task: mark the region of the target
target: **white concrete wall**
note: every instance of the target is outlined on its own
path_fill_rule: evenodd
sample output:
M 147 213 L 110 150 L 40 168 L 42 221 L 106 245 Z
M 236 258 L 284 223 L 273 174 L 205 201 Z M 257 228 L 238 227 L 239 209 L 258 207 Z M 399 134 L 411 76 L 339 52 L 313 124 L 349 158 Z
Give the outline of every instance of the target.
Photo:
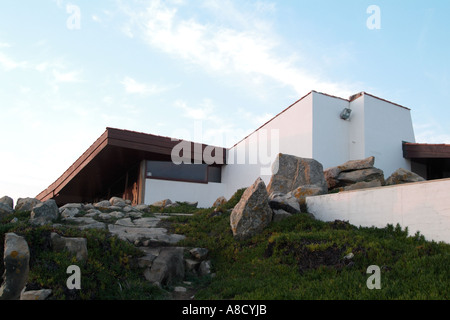
M 226 190 L 224 196 L 228 199 L 234 194 L 236 190 L 252 185 L 259 176 L 268 185 L 271 175 L 271 166 L 276 157 L 280 152 L 308 158 L 312 158 L 312 136 L 313 132 L 312 109 L 312 94 L 309 94 L 276 117 L 259 129 L 254 132 L 229 150 L 230 157 L 227 160 L 227 165 L 222 168 L 222 181 L 226 186 Z M 270 145 L 266 148 L 260 148 L 267 137 L 270 141 Z M 279 139 L 271 140 L 272 132 L 278 132 Z M 266 154 L 263 158 L 261 152 Z M 272 146 L 279 146 L 273 149 Z
M 349 108 L 349 101 L 314 92 L 313 95 L 313 158 L 321 163 L 325 169 L 331 167 L 339 165 L 349 160 L 349 130 L 353 123 L 349 121 L 340 118 L 340 114 L 344 108 Z
M 144 204 L 151 204 L 160 200 L 169 199 L 173 202 L 178 201 L 188 201 L 193 202 L 198 201 L 198 207 L 204 208 L 211 207 L 216 199 L 224 194 L 225 188 L 224 184 L 220 183 L 209 183 L 205 184 L 199 183 L 183 182 L 166 180 L 152 179 L 146 179 L 145 192 L 145 197 Z
M 361 97 L 349 103 L 350 108 L 352 111 L 350 119 L 348 120 L 350 124 L 349 133 L 349 160 L 355 160 L 362 159 L 366 158 L 365 153 L 365 146 L 364 123 L 365 116 L 364 103 L 364 99 L 365 98 Z
M 415 142 L 414 134 L 410 112 L 410 110 L 373 97 L 366 94 L 358 99 L 364 99 L 364 115 L 365 157 L 375 156 L 375 166 L 383 170 L 386 178 L 399 168 L 404 168 L 411 171 L 411 164 L 409 160 L 403 158 L 402 141 Z
M 354 225 L 368 227 L 384 227 L 388 224 L 396 225 L 398 222 L 402 228 L 408 227 L 409 235 L 414 235 L 418 230 L 428 240 L 450 242 L 450 179 L 421 182 L 344 192 L 306 198 L 308 210 L 318 219 L 324 221 L 345 220 Z

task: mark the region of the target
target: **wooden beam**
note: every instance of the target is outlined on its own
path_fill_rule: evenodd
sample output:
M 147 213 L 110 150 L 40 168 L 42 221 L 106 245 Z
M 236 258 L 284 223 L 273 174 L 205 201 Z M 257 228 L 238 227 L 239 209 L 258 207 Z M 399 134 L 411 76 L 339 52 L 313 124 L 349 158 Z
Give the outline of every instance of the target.
M 403 154 L 404 158 L 410 159 L 431 158 L 450 158 L 450 145 L 444 144 L 430 144 L 408 143 L 403 143 Z

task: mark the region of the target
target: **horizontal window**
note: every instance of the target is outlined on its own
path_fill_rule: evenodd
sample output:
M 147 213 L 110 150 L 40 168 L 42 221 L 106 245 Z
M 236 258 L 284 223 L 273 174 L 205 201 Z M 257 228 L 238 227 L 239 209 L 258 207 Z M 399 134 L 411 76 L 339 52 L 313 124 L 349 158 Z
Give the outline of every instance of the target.
M 150 178 L 172 180 L 203 183 L 212 182 L 221 182 L 221 168 L 219 167 L 208 166 L 207 164 L 188 164 L 182 163 L 177 165 L 169 161 L 155 161 L 149 160 L 147 163 L 147 177 Z
M 190 181 L 206 183 L 207 181 L 207 164 L 184 164 L 184 163 L 177 165 L 172 162 L 168 161 L 147 161 L 147 177 L 152 178 L 156 178 L 172 180 Z

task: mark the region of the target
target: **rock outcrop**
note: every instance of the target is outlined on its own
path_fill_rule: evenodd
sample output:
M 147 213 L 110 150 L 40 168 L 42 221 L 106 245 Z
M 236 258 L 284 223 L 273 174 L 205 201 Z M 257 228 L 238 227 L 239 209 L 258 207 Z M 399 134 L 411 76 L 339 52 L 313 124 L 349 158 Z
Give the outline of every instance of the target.
M 212 207 L 218 207 L 224 205 L 227 201 L 225 197 L 221 196 L 222 197 L 217 198 L 213 204 Z
M 37 225 L 51 224 L 54 229 L 69 223 L 71 227 L 82 229 L 95 228 L 106 230 L 120 239 L 132 243 L 144 252 L 144 256 L 137 258 L 138 265 L 143 268 L 144 276 L 155 285 L 166 285 L 183 280 L 186 274 L 201 276 L 210 275 L 212 266 L 211 261 L 207 259 L 209 253 L 206 248 L 188 248 L 175 246 L 179 241 L 185 239 L 184 235 L 170 233 L 166 228 L 158 226 L 172 214 L 162 213 L 155 213 L 150 217 L 142 217 L 146 213 L 152 212 L 151 206 L 147 205 L 132 206 L 130 201 L 113 196 L 110 200 L 103 200 L 93 204 L 69 203 L 58 208 L 53 200 L 42 202 L 32 198 L 21 199 L 16 206 L 21 211 L 31 211 L 29 223 Z M 5 238 L 5 272 L 0 293 L 0 299 L 43 300 L 47 299 L 53 292 L 49 289 L 24 291 L 28 275 L 30 256 L 28 246 L 24 238 L 18 236 L 13 233 L 8 233 Z M 66 251 L 73 255 L 77 262 L 88 261 L 87 239 L 66 237 L 60 235 L 55 232 L 51 232 L 50 237 L 51 250 L 57 252 Z M 8 212 L 14 212 L 11 201 L 7 197 L 3 197 L 0 204 L 8 208 Z M 197 207 L 197 202 L 177 202 L 176 205 L 187 205 Z M 59 217 L 58 224 L 54 221 Z M 167 207 L 168 201 L 164 201 Z
M 375 157 L 369 157 L 361 160 L 351 160 L 339 166 L 326 169 L 324 173 L 326 179 L 329 192 L 354 190 L 373 187 L 377 187 L 385 185 L 384 174 L 382 170 L 374 167 Z
M 42 225 L 49 224 L 58 219 L 59 215 L 59 210 L 56 204 L 55 200 L 50 199 L 42 203 L 39 203 L 33 207 L 31 212 L 30 223 L 34 225 Z
M 279 193 L 273 193 L 269 195 L 269 206 L 274 210 L 278 210 L 280 209 L 284 211 L 292 214 L 299 213 L 300 211 L 300 205 L 298 200 L 292 193 L 292 192 L 287 193 L 289 194 Z
M 35 206 L 40 203 L 41 203 L 41 201 L 35 198 L 31 198 L 27 197 L 28 198 L 20 198 L 18 199 L 15 207 L 15 211 L 32 211 Z
M 25 286 L 28 279 L 30 254 L 28 244 L 24 238 L 14 233 L 5 233 L 4 254 L 3 262 L 4 260 L 5 270 L 3 276 L 3 282 L 0 291 L 0 300 L 16 300 L 20 298 L 21 293 Z
M 287 193 L 299 187 L 307 185 L 313 185 L 319 187 L 323 193 L 326 193 L 328 189 L 326 181 L 324 176 L 323 167 L 321 163 L 313 159 L 298 157 L 291 155 L 279 153 L 272 166 L 272 170 L 273 174 L 267 188 L 268 193 Z
M 163 207 L 163 208 L 167 206 L 172 204 L 172 201 L 169 199 L 163 199 L 165 200 L 161 200 L 151 204 L 152 206 L 159 207 Z
M 4 218 L 5 217 L 14 213 L 14 211 L 11 207 L 4 203 L 0 203 L 0 219 Z
M 159 286 L 169 284 L 177 280 L 183 279 L 185 275 L 184 258 L 184 248 L 180 247 L 162 247 L 159 253 L 152 263 L 151 267 L 147 268 L 144 272 L 144 275 L 147 280 L 152 283 Z
M 7 206 L 8 208 L 13 209 L 14 209 L 14 203 L 12 198 L 8 196 L 2 196 L 4 197 L 0 198 L 0 204 L 3 204 Z
M 53 232 L 51 235 L 52 246 L 54 251 L 59 252 L 65 250 L 74 255 L 77 261 L 86 261 L 88 257 L 87 243 L 87 239 L 83 238 L 79 238 L 63 237 L 58 234 Z
M 375 159 L 373 156 L 360 160 L 350 160 L 339 166 L 328 168 L 324 171 L 324 175 L 326 180 L 328 189 L 333 189 L 340 184 L 338 177 L 341 172 L 346 172 L 364 169 L 373 168 Z
M 40 290 L 36 290 L 24 291 L 21 293 L 20 300 L 44 300 L 48 298 L 51 295 L 52 291 L 53 290 L 47 289 L 42 289 Z
M 300 207 L 301 212 L 306 212 L 306 198 L 310 196 L 314 196 L 319 195 L 326 194 L 321 186 L 313 185 L 305 185 L 297 188 L 289 192 L 287 195 L 290 196 L 294 197 L 298 202 Z
M 260 232 L 271 222 L 273 213 L 268 202 L 268 195 L 266 186 L 262 179 L 258 178 L 254 183 L 254 184 L 245 190 L 240 200 L 231 212 L 230 220 L 230 224 L 234 237 L 240 239 L 245 239 L 251 237 Z
M 425 181 L 425 179 L 417 174 L 403 168 L 399 168 L 389 176 L 386 180 L 386 185 L 392 185 L 408 183 L 415 182 Z

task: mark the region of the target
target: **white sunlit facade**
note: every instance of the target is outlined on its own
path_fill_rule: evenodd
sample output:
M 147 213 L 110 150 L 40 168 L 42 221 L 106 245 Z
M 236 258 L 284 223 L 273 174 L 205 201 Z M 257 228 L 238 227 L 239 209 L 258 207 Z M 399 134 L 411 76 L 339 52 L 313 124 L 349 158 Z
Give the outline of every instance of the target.
M 320 162 L 324 169 L 341 164 L 349 160 L 375 156 L 375 167 L 382 169 L 386 177 L 399 168 L 411 169 L 411 160 L 404 156 L 404 142 L 409 143 L 407 150 L 417 158 L 415 142 L 410 109 L 363 92 L 346 99 L 311 91 L 246 137 L 230 148 L 218 147 L 126 130 L 109 128 L 90 146 L 62 176 L 36 197 L 41 200 L 54 199 L 60 204 L 71 202 L 92 202 L 116 196 L 131 200 L 133 204 L 151 204 L 166 198 L 175 201 L 198 201 L 199 207 L 210 207 L 218 197 L 223 196 L 228 199 L 240 188 L 249 187 L 259 176 L 268 184 L 272 173 L 271 166 L 279 152 L 306 158 L 312 158 Z M 181 143 L 186 144 L 190 149 L 182 154 L 188 163 L 178 165 L 173 162 L 173 152 Z M 414 164 L 425 178 L 426 160 Z M 205 157 L 213 154 L 216 161 L 212 162 Z M 445 154 L 449 149 L 443 148 Z

